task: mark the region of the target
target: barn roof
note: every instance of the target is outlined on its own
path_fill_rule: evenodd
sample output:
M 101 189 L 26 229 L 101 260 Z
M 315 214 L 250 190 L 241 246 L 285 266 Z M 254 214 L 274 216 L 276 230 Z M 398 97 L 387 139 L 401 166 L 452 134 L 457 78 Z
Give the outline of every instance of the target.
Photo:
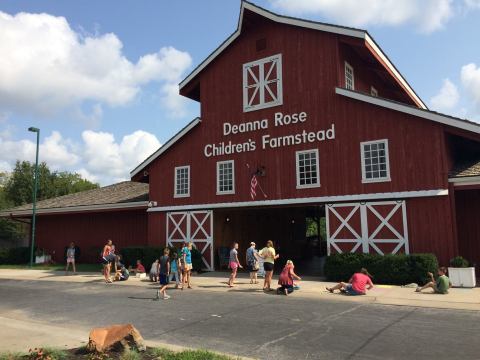
M 455 166 L 453 170 L 449 173 L 449 177 L 452 178 L 462 178 L 467 177 L 480 176 L 480 159 L 476 159 L 468 161 L 459 164 Z
M 273 21 L 279 23 L 327 32 L 360 39 L 364 39 L 366 48 L 373 54 L 420 108 L 427 109 L 427 107 L 409 84 L 366 30 L 359 29 L 306 20 L 277 14 L 244 0 L 241 3 L 240 14 L 237 28 L 235 32 L 231 35 L 201 63 L 179 84 L 180 90 L 185 87 L 206 67 L 230 45 L 241 34 L 243 21 L 245 16 L 248 12 L 256 14 Z
M 83 191 L 75 193 L 44 200 L 37 202 L 37 214 L 45 214 L 71 212 L 85 211 L 108 210 L 147 207 L 149 191 L 149 185 L 142 183 L 129 181 L 125 181 L 119 183 L 95 189 Z M 10 209 L 4 210 L 0 212 L 0 217 L 31 215 L 32 211 L 32 204 L 26 204 Z

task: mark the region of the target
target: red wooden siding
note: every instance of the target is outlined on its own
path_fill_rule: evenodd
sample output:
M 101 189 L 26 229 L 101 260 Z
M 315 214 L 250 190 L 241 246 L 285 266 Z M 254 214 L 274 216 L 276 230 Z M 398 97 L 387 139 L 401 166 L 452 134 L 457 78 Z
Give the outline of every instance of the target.
M 463 190 L 455 192 L 457 223 L 459 250 L 459 255 L 461 255 L 468 259 L 469 261 L 478 265 L 480 264 L 480 223 L 479 219 L 480 211 L 480 189 L 478 190 Z
M 249 172 L 246 167 L 247 163 L 254 167 L 265 166 L 267 175 L 259 180 L 270 199 L 434 189 L 447 188 L 447 181 L 443 147 L 442 127 L 430 121 L 335 95 L 334 89 L 337 84 L 337 39 L 336 35 L 265 22 L 253 31 L 247 31 L 206 69 L 200 74 L 201 90 L 202 122 L 150 166 L 150 195 L 160 206 L 239 201 L 249 201 Z M 283 106 L 243 113 L 242 74 L 242 65 L 247 62 L 278 54 L 282 53 L 283 83 Z M 360 142 L 388 138 L 392 182 L 362 184 L 360 158 Z M 295 151 L 319 148 L 320 179 L 321 187 L 313 189 L 296 190 Z M 336 140 L 261 150 L 261 136 L 268 133 L 272 137 L 330 128 L 331 124 L 335 124 Z M 216 161 L 235 159 L 236 195 L 216 195 Z M 225 142 L 244 143 L 251 139 L 257 142 L 257 151 L 206 158 L 203 152 L 205 144 Z M 174 166 L 191 165 L 191 197 L 173 199 L 174 177 Z M 223 122 L 237 123 L 245 121 L 259 120 L 269 118 L 269 130 L 223 136 Z M 305 111 L 309 115 L 306 123 L 275 127 L 273 123 L 274 113 L 280 111 L 286 114 Z M 267 45 L 265 50 L 257 52 L 255 46 L 258 38 L 265 38 Z M 367 79 L 369 75 L 357 65 L 362 79 Z
M 155 213 L 145 213 L 145 215 L 148 219 L 148 245 L 153 246 L 162 247 L 166 245 L 166 217 L 164 213 L 153 212 Z
M 64 249 L 72 240 L 81 250 L 81 257 L 80 261 L 86 263 L 99 262 L 99 255 L 107 239 L 111 239 L 116 246 L 117 254 L 123 247 L 132 246 L 143 246 L 147 244 L 147 218 L 144 210 L 108 212 L 96 213 L 82 213 L 63 215 L 46 215 L 37 217 L 36 236 L 36 243 L 39 248 L 44 248 L 48 253 L 53 255 L 53 261 L 64 262 Z

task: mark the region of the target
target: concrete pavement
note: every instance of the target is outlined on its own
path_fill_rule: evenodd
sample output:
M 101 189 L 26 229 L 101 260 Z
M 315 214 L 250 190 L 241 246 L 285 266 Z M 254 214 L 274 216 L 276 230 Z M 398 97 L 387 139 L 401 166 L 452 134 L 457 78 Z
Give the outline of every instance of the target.
M 300 282 L 301 290 L 294 293 L 293 297 L 298 297 L 314 299 L 326 299 L 336 301 L 345 301 L 374 304 L 409 306 L 432 308 L 475 310 L 480 310 L 480 287 L 474 288 L 452 288 L 448 295 L 431 294 L 428 290 L 419 294 L 412 289 L 398 286 L 378 285 L 366 295 L 354 297 L 337 294 L 331 294 L 324 289 L 332 285 L 332 283 L 322 281 L 318 278 L 306 277 Z M 79 273 L 75 275 L 64 276 L 63 271 L 33 270 L 20 270 L 0 269 L 0 279 L 48 281 L 82 283 L 103 283 L 100 273 Z M 225 292 L 247 292 L 257 295 L 263 296 L 262 285 L 263 279 L 259 279 L 260 285 L 250 285 L 246 274 L 240 274 L 237 287 L 230 289 L 225 285 L 228 273 L 211 272 L 193 276 L 193 281 L 196 291 Z M 132 277 L 128 281 L 115 283 L 109 286 L 149 286 L 149 280 Z M 274 276 L 274 285 L 276 281 Z
M 23 273 L 24 278 L 0 279 L 0 320 L 3 324 L 0 339 L 0 350 L 26 350 L 32 346 L 80 346 L 87 341 L 88 331 L 93 327 L 121 323 L 132 323 L 138 328 L 147 341 L 196 348 L 204 348 L 247 357 L 265 359 L 406 359 L 479 359 L 480 345 L 477 340 L 480 329 L 480 312 L 473 311 L 381 305 L 363 300 L 351 301 L 340 295 L 315 294 L 315 289 L 302 291 L 308 286 L 306 281 L 301 291 L 289 297 L 266 294 L 246 284 L 230 291 L 221 283 L 226 279 L 212 275 L 195 279 L 193 290 L 171 290 L 172 299 L 165 301 L 151 301 L 158 286 L 134 280 L 129 285 L 121 284 L 105 285 L 95 273 L 66 278 L 53 274 Z

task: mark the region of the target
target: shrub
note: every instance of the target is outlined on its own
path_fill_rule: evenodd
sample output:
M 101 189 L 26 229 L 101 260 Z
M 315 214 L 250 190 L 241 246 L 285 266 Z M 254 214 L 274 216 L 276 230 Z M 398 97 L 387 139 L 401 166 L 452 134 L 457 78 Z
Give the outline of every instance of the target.
M 413 282 L 423 284 L 427 279 L 427 272 L 434 272 L 438 267 L 438 263 L 434 254 L 417 254 L 407 255 L 403 254 L 382 256 L 378 255 L 358 253 L 333 254 L 327 258 L 324 270 L 328 281 L 347 281 L 354 273 L 359 271 L 362 267 L 367 268 L 369 272 L 373 277 L 374 283 L 385 284 L 402 285 Z
M 459 268 L 464 268 L 469 267 L 469 263 L 468 260 L 467 260 L 461 256 L 457 256 L 450 260 L 450 264 L 452 267 Z
M 4 265 L 7 264 L 9 265 L 26 264 L 30 261 L 30 247 L 17 247 L 15 248 L 0 248 L 0 264 Z

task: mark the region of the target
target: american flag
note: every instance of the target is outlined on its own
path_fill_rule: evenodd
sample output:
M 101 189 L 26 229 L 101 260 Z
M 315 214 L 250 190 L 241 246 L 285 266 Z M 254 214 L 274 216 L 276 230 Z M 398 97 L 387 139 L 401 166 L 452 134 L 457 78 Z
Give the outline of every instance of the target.
M 258 182 L 255 174 L 254 174 L 251 179 L 251 184 L 250 193 L 251 199 L 254 200 L 256 196 L 256 188 L 258 184 Z

